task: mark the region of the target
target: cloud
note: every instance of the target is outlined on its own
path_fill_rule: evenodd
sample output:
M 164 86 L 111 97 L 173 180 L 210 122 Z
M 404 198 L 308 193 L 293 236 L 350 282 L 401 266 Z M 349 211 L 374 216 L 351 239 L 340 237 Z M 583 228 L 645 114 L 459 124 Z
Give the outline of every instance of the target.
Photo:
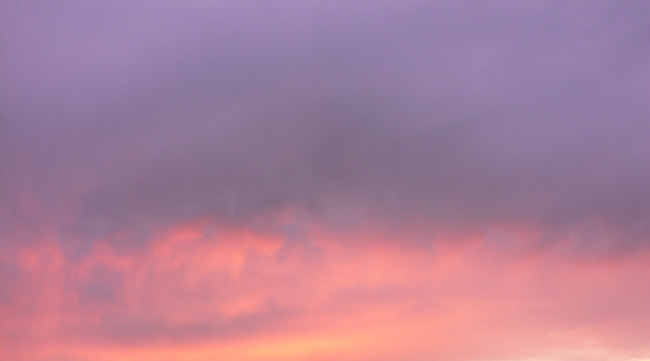
M 452 360 L 545 357 L 560 359 L 621 359 L 647 356 L 647 248 L 650 237 L 650 145 L 648 10 L 647 2 L 457 2 L 453 3 L 399 2 L 158 3 L 149 2 L 44 4 L 25 2 L 4 5 L 0 21 L 1 203 L 2 358 L 30 361 L 49 358 L 146 360 L 181 359 L 340 359 L 357 360 L 442 358 Z
M 371 7 L 361 2 L 353 4 L 301 5 L 277 4 L 266 9 L 245 5 L 203 5 L 144 7 L 133 5 L 123 11 L 107 6 L 72 5 L 53 13 L 26 5 L 12 6 L 11 40 L 8 44 L 6 108 L 4 197 L 9 208 L 19 202 L 12 191 L 20 186 L 47 202 L 47 209 L 62 207 L 74 210 L 66 221 L 75 233 L 90 239 L 126 228 L 145 237 L 152 228 L 209 214 L 222 222 L 246 223 L 292 208 L 327 218 L 344 208 L 398 228 L 413 223 L 438 228 L 481 229 L 495 223 L 522 222 L 551 230 L 598 224 L 621 233 L 619 241 L 635 245 L 648 237 L 648 145 L 647 68 L 648 49 L 643 40 L 647 21 L 636 8 L 643 3 L 572 5 L 563 16 L 556 12 L 557 3 L 506 6 L 465 3 L 447 7 L 417 3 Z M 208 21 L 207 12 L 218 15 L 216 21 Z
M 194 361 L 231 353 L 239 360 L 336 358 L 362 360 L 393 356 L 416 360 L 425 357 L 455 360 L 551 357 L 579 360 L 580 354 L 609 359 L 646 356 L 648 310 L 644 302 L 649 293 L 643 286 L 648 280 L 647 252 L 612 260 L 583 260 L 579 263 L 550 251 L 527 257 L 506 258 L 487 244 L 467 242 L 428 250 L 422 246 L 406 247 L 395 239 L 378 242 L 363 242 L 364 238 L 377 239 L 371 234 L 357 234 L 357 248 L 340 241 L 336 233 L 311 232 L 316 253 L 303 243 L 292 244 L 293 251 L 282 254 L 287 240 L 245 230 L 235 233 L 219 232 L 206 241 L 205 227 L 194 225 L 172 231 L 153 242 L 141 253 L 121 251 L 107 244 L 98 245 L 82 259 L 62 261 L 62 246 L 23 247 L 16 262 L 23 270 L 23 278 L 38 297 L 31 297 L 32 308 L 16 307 L 31 304 L 25 301 L 3 305 L 3 340 L 8 343 L 2 356 L 30 360 L 57 354 L 65 358 L 82 358 L 92 351 L 101 360 L 124 356 L 128 359 L 161 360 L 181 352 Z M 88 293 L 88 285 L 109 282 L 99 288 L 111 292 L 111 298 Z

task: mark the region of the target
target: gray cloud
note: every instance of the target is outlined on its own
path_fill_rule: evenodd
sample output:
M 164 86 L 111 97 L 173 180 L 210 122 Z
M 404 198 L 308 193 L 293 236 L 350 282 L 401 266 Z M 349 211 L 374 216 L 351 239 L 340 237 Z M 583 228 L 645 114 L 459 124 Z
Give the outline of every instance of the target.
M 517 222 L 561 233 L 580 227 L 604 227 L 616 234 L 614 242 L 627 248 L 648 240 L 650 233 L 650 155 L 649 137 L 650 25 L 647 2 L 465 2 L 432 5 L 426 2 L 228 3 L 216 5 L 199 2 L 180 5 L 152 3 L 66 4 L 55 9 L 33 2 L 5 5 L 2 58 L 3 95 L 2 188 L 3 209 L 9 209 L 8 223 L 27 225 L 39 212 L 26 210 L 24 195 L 38 198 L 41 209 L 67 230 L 62 236 L 92 239 L 117 230 L 130 230 L 128 242 L 146 238 L 152 229 L 208 214 L 220 222 L 252 225 L 286 208 L 296 208 L 326 222 L 356 214 L 359 222 L 381 223 L 392 229 L 408 225 L 464 230 L 485 230 L 492 224 Z

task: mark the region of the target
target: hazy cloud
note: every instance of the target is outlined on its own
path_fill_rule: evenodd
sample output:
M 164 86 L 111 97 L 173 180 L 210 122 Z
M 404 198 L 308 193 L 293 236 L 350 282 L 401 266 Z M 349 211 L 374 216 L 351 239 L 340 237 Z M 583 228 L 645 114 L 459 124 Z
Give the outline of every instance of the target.
M 220 223 L 252 224 L 288 208 L 301 210 L 323 221 L 355 213 L 355 222 L 482 230 L 499 223 L 517 222 L 558 232 L 601 226 L 616 234 L 615 241 L 630 245 L 647 240 L 650 233 L 650 145 L 649 101 L 650 59 L 648 5 L 644 2 L 459 2 L 452 4 L 361 2 L 321 3 L 278 2 L 265 4 L 192 2 L 179 6 L 169 3 L 40 4 L 35 2 L 5 4 L 2 58 L 3 95 L 2 188 L 3 208 L 14 214 L 6 221 L 24 227 L 39 213 L 58 213 L 56 223 L 67 225 L 61 237 L 95 238 L 127 229 L 127 242 L 147 240 L 152 229 L 210 214 Z M 29 213 L 27 195 L 36 199 Z

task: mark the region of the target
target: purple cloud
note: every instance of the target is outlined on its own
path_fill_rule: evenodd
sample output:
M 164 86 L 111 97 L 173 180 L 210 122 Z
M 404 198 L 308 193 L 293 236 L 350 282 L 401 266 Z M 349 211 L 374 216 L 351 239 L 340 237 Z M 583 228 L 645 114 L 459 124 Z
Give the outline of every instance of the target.
M 55 6 L 33 2 L 5 5 L 2 58 L 3 158 L 2 197 L 11 227 L 26 228 L 40 212 L 47 213 L 54 225 L 65 225 L 61 237 L 93 239 L 118 230 L 130 230 L 125 243 L 146 240 L 154 228 L 209 214 L 222 223 L 250 224 L 291 206 L 323 219 L 336 218 L 341 209 L 358 209 L 362 221 L 380 222 L 394 228 L 413 223 L 435 228 L 482 229 L 499 222 L 517 222 L 547 229 L 552 233 L 600 226 L 615 230 L 623 247 L 634 247 L 650 236 L 650 167 L 648 87 L 650 51 L 646 2 L 596 3 L 532 2 L 527 4 L 470 2 L 435 4 L 414 1 L 405 3 L 332 2 L 327 4 L 280 2 L 269 4 L 239 3 L 218 4 L 122 3 L 86 4 L 71 2 Z M 25 193 L 37 198 L 41 210 L 25 210 Z

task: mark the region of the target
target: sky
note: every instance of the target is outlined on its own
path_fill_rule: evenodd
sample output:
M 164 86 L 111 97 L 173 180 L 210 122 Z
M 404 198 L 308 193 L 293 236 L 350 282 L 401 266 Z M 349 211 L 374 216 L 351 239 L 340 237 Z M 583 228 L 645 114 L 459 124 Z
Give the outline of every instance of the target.
M 431 361 L 650 361 L 650 12 L 650 2 L 642 0 L 604 1 L 356 1 L 65 0 L 61 1 L 11 0 L 0 3 L 0 361 L 275 361 Z

